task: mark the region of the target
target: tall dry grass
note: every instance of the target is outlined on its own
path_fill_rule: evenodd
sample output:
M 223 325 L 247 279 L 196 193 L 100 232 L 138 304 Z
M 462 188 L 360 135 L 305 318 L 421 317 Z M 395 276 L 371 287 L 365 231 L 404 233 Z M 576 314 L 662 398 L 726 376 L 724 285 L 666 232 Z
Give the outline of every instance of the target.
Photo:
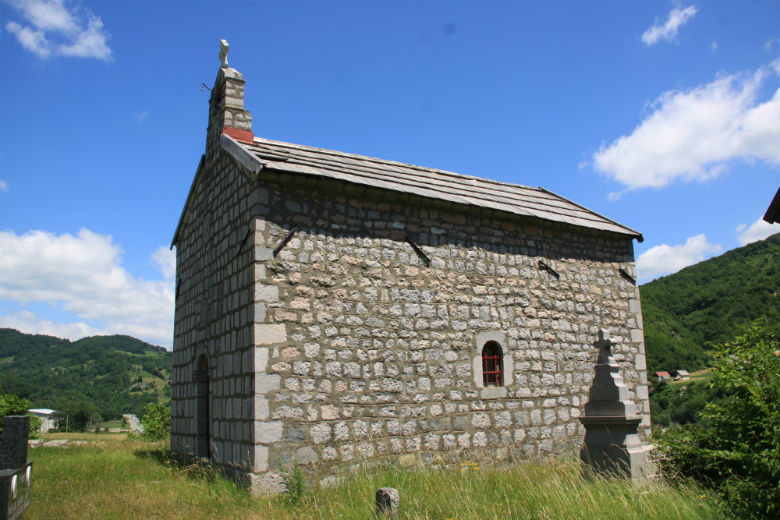
M 32 501 L 26 519 L 238 519 L 374 519 L 374 494 L 377 488 L 387 486 L 399 489 L 401 496 L 401 519 L 669 519 L 674 518 L 699 519 L 720 518 L 717 502 L 696 487 L 673 488 L 662 483 L 637 488 L 623 481 L 581 478 L 577 463 L 556 461 L 521 464 L 509 470 L 482 468 L 472 464 L 462 470 L 445 468 L 391 468 L 380 470 L 350 472 L 336 487 L 306 490 L 296 505 L 282 497 L 256 498 L 226 479 L 206 469 L 180 465 L 169 455 L 165 444 L 132 440 L 108 441 L 92 440 L 89 445 L 65 448 L 35 448 L 29 452 L 34 463 Z

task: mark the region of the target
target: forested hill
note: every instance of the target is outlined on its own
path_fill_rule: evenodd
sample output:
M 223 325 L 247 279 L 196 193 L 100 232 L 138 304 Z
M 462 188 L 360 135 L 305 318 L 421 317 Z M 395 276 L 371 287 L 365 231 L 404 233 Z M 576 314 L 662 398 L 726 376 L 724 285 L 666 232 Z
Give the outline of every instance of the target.
M 138 413 L 146 402 L 166 402 L 170 400 L 169 382 L 172 365 L 172 354 L 164 349 L 131 337 L 118 335 L 88 337 L 74 342 L 50 336 L 24 334 L 12 329 L 0 329 L 0 389 L 29 399 L 34 407 L 58 409 L 96 409 L 104 419 L 118 418 L 122 413 Z
M 648 371 L 686 369 L 690 371 L 703 368 L 707 360 L 707 346 L 729 341 L 742 332 L 745 326 L 757 318 L 766 317 L 768 325 L 775 334 L 780 333 L 780 233 L 761 241 L 752 243 L 686 268 L 676 273 L 640 286 L 645 337 Z

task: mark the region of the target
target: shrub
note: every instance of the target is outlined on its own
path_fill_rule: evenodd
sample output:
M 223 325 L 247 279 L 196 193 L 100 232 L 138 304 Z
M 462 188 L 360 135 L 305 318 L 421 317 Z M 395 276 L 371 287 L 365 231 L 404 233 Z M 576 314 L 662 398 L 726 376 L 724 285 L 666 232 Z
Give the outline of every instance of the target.
M 2 432 L 2 427 L 3 417 L 10 415 L 30 415 L 30 427 L 29 438 L 37 438 L 38 431 L 41 423 L 40 419 L 27 411 L 31 405 L 30 401 L 11 393 L 4 393 L 0 389 L 0 432 Z
M 698 423 L 670 430 L 660 435 L 659 442 L 667 457 L 667 469 L 695 479 L 719 492 L 732 513 L 742 518 L 780 518 L 780 360 L 776 353 L 777 341 L 764 332 L 760 323 L 755 323 L 745 335 L 716 349 L 714 359 L 712 387 L 724 395 L 724 399 L 707 404 Z
M 170 436 L 170 417 L 171 419 L 170 407 L 159 403 L 149 403 L 144 406 L 142 414 L 141 421 L 144 427 L 144 437 L 154 440 L 164 439 Z
M 305 484 L 302 471 L 296 460 L 294 458 L 288 470 L 281 468 L 281 472 L 285 482 L 286 493 L 285 498 L 289 505 L 297 505 L 300 503 L 305 491 Z

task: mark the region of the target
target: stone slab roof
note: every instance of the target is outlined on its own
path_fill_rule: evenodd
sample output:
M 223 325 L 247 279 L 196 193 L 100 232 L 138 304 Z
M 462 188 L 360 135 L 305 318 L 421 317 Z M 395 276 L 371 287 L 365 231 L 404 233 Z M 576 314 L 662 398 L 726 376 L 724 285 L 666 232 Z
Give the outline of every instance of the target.
M 544 220 L 627 235 L 642 242 L 643 236 L 637 232 L 545 189 L 507 183 L 375 158 L 310 147 L 255 137 L 252 143 L 238 141 L 224 134 L 220 137 L 222 146 L 253 174 L 266 170 L 329 178 L 346 182 L 473 206 L 481 207 Z

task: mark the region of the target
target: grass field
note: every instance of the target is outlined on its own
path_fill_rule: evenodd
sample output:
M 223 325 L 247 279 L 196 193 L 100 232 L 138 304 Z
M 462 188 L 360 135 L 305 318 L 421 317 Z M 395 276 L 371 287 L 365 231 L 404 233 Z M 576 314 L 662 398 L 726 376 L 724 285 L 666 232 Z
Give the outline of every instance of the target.
M 581 478 L 577 463 L 556 461 L 519 465 L 510 471 L 469 466 L 465 470 L 391 468 L 383 471 L 353 472 L 339 486 L 305 491 L 296 505 L 287 497 L 257 498 L 211 471 L 175 464 L 165 444 L 123 439 L 116 435 L 78 436 L 90 441 L 88 445 L 63 448 L 35 448 L 28 452 L 33 465 L 32 503 L 26 514 L 26 519 L 270 519 L 374 519 L 374 492 L 380 487 L 389 486 L 399 489 L 401 496 L 401 519 L 672 519 L 709 519 L 722 517 L 714 499 L 695 487 L 675 488 L 659 483 L 637 488 L 621 481 L 591 480 Z

